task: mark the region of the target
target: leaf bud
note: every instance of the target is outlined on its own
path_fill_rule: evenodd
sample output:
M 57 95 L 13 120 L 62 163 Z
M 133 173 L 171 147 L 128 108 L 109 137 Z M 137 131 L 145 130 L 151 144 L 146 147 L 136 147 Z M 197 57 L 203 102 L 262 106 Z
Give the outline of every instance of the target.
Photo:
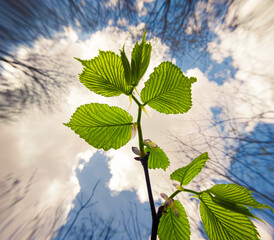
M 132 152 L 139 156 L 143 155 L 142 154 L 140 150 L 136 147 L 133 146 L 132 148 Z
M 166 202 L 164 204 L 165 209 L 168 209 L 173 207 L 174 205 L 174 199 L 170 199 L 166 200 Z
M 158 146 L 158 145 L 149 139 L 145 139 L 144 142 L 145 145 L 150 147 L 153 148 L 157 148 Z
M 161 193 L 160 196 L 165 200 L 169 199 L 168 198 L 168 197 L 165 193 Z
M 137 123 L 133 123 L 132 125 L 131 132 L 131 139 L 133 139 L 136 135 L 137 130 L 138 126 L 137 128 Z
M 173 183 L 172 185 L 176 187 L 177 190 L 183 191 L 185 189 L 177 183 Z

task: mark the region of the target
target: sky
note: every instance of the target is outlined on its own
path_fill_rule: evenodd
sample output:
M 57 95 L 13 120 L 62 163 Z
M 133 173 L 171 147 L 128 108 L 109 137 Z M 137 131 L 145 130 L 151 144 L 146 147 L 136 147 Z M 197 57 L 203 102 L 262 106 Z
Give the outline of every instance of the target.
M 135 41 L 140 39 L 147 26 L 141 20 L 137 22 L 119 17 L 119 27 L 115 26 L 110 19 L 92 32 L 81 33 L 81 22 L 64 26 L 52 32 L 50 38 L 40 35 L 30 43 L 19 43 L 11 50 L 18 59 L 25 59 L 38 54 L 57 60 L 59 71 L 73 80 L 67 81 L 62 75 L 58 78 L 66 87 L 64 92 L 56 97 L 57 107 L 49 111 L 34 106 L 28 108 L 13 121 L 0 123 L 1 162 L 0 213 L 0 239 L 59 239 L 63 237 L 80 206 L 79 199 L 86 200 L 99 180 L 92 199 L 93 205 L 80 215 L 77 222 L 78 226 L 92 213 L 99 219 L 109 219 L 114 215 L 113 226 L 117 231 L 112 239 L 129 239 L 122 222 L 126 219 L 131 233 L 140 228 L 140 234 L 135 239 L 149 239 L 150 215 L 147 194 L 141 165 L 133 159 L 134 155 L 131 151 L 131 146 L 138 146 L 137 136 L 119 150 L 99 151 L 90 146 L 62 124 L 69 121 L 71 115 L 79 105 L 92 102 L 105 103 L 128 110 L 136 118 L 136 106 L 130 104 L 128 97 L 105 98 L 91 92 L 78 82 L 78 75 L 82 70 L 81 64 L 73 58 L 90 59 L 98 55 L 99 50 L 109 50 L 118 54 L 124 43 L 128 57 Z M 243 174 L 241 169 L 231 161 L 227 146 L 240 147 L 234 136 L 236 128 L 238 136 L 257 136 L 262 139 L 258 129 L 268 126 L 273 130 L 273 67 L 274 57 L 272 15 L 274 4 L 270 1 L 234 1 L 229 8 L 224 20 L 211 22 L 212 37 L 207 40 L 206 59 L 208 63 L 186 61 L 173 55 L 171 47 L 159 37 L 147 32 L 147 40 L 153 45 L 150 65 L 138 87 L 139 93 L 152 71 L 163 61 L 170 61 L 179 66 L 187 76 L 197 77 L 197 82 L 193 84 L 193 106 L 188 113 L 181 115 L 165 115 L 147 107 L 149 117 L 143 114 L 142 125 L 144 138 L 153 139 L 167 154 L 172 165 L 164 172 L 160 170 L 150 171 L 155 202 L 161 203 L 160 192 L 170 194 L 175 190 L 169 178 L 170 173 L 188 163 L 200 153 L 207 151 L 210 157 L 207 166 L 189 187 L 198 190 L 203 190 L 212 186 L 217 182 L 227 182 L 226 178 L 218 173 L 219 165 Z M 191 217 L 192 239 L 205 239 L 196 228 L 200 227 L 196 201 L 190 200 L 188 194 L 178 197 L 185 203 L 187 213 Z M 1 76 L 8 80 L 8 89 L 18 89 L 22 84 L 18 79 L 23 78 L 24 74 L 5 62 L 1 62 Z M 266 184 L 259 178 L 255 181 L 261 190 L 273 198 L 273 180 L 271 176 L 273 169 L 273 160 L 270 155 L 266 164 L 260 164 L 262 175 L 270 181 Z M 257 212 L 266 222 L 266 225 L 255 221 L 263 240 L 270 240 L 273 236 L 273 216 Z M 139 20 L 145 17 L 153 1 L 144 1 L 138 0 L 135 4 Z M 214 0 L 207 3 L 201 1 L 196 6 L 195 12 L 199 18 L 199 12 L 206 11 L 211 13 Z M 54 71 L 57 65 L 55 61 L 46 61 L 40 66 L 43 70 Z M 199 29 L 199 23 L 193 30 L 191 20 L 185 31 L 186 36 Z M 116 8 L 118 1 L 106 1 L 106 7 L 110 10 Z M 229 27 L 236 14 L 239 26 L 232 31 Z M 195 151 L 186 152 L 187 148 L 182 143 L 195 147 Z M 139 226 L 134 225 L 132 215 L 141 221 Z M 215 145 L 209 149 L 207 144 L 210 139 Z M 217 138 L 220 134 L 226 137 L 225 142 Z M 216 119 L 224 123 L 220 125 L 213 125 Z M 67 234 L 74 239 L 76 230 Z M 64 225 L 58 236 L 56 230 Z M 246 182 L 255 183 L 247 177 Z M 255 117 L 263 113 L 263 118 Z M 199 48 L 192 51 L 199 53 Z

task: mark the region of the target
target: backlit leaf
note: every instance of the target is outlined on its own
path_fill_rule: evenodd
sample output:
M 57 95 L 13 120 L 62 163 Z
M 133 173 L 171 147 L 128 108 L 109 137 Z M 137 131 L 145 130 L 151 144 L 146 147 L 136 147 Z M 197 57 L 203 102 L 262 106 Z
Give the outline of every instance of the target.
M 124 74 L 124 70 L 121 58 L 113 52 L 109 51 L 105 52 L 106 51 L 100 51 L 98 56 L 93 59 L 89 60 L 83 60 L 76 58 L 84 67 L 83 71 L 80 75 L 80 82 L 84 84 L 87 88 L 96 93 L 104 96 L 109 97 L 118 96 L 123 93 L 128 95 L 131 89 L 131 88 L 126 82 Z
M 247 216 L 236 212 L 231 211 L 215 203 L 209 193 L 204 192 L 200 197 L 200 212 L 203 224 L 206 232 L 210 240 L 259 240 L 259 234 L 257 231 L 255 226 Z
M 143 35 L 142 41 L 139 45 L 138 41 L 136 42 L 131 55 L 131 67 L 133 80 L 132 78 L 132 84 L 133 86 L 137 86 L 141 78 L 142 78 L 146 71 L 148 67 L 150 60 L 152 47 L 150 43 L 146 43 L 146 41 L 145 37 L 146 31 Z
M 159 147 L 154 148 L 149 146 L 148 145 L 145 149 L 145 152 L 150 152 L 149 158 L 148 161 L 148 168 L 151 169 L 162 168 L 163 170 L 167 170 L 166 169 L 170 164 L 169 160 L 167 156 L 163 150 Z
M 124 71 L 125 79 L 128 85 L 132 85 L 132 73 L 130 65 L 127 57 L 124 50 L 124 45 L 121 51 L 120 49 L 121 58 L 124 69 Z
M 202 169 L 205 165 L 206 161 L 209 159 L 208 154 L 209 153 L 205 152 L 192 161 L 191 163 L 184 167 L 178 169 L 173 172 L 170 176 L 171 179 L 174 180 L 178 181 L 180 184 L 181 185 L 185 185 L 189 184 L 192 179 L 198 174 L 200 173 Z
M 166 210 L 167 212 L 168 213 L 162 215 L 160 219 L 160 221 L 158 229 L 158 235 L 160 240 L 189 240 L 190 238 L 190 227 L 188 219 L 184 208 L 180 202 L 176 200 L 174 200 L 176 209 L 177 207 L 178 216 L 176 215 L 173 207 Z
M 182 73 L 181 69 L 176 66 L 170 62 L 162 62 L 158 67 L 154 69 L 154 73 L 150 74 L 149 80 L 145 83 L 145 87 L 141 90 L 141 99 L 143 103 L 148 105 L 152 108 L 162 113 L 171 114 L 175 114 L 184 113 L 188 111 L 192 106 L 191 95 L 191 84 L 196 81 L 196 78 L 188 78 Z
M 252 192 L 247 190 L 245 187 L 234 184 L 230 183 L 232 184 L 218 184 L 214 186 L 208 190 L 210 192 L 220 199 L 227 201 L 232 203 L 245 205 L 254 208 L 266 208 L 274 210 L 272 208 L 266 205 L 260 203 L 255 200 L 251 194 Z
M 244 206 L 244 205 L 237 204 L 229 202 L 223 200 L 218 198 L 219 197 L 213 197 L 212 199 L 214 202 L 215 203 L 227 209 L 238 213 L 243 214 L 250 217 L 254 218 L 263 222 L 263 221 L 250 212 L 250 210 L 249 208 Z
M 69 123 L 63 124 L 69 127 L 89 144 L 98 149 L 102 148 L 106 151 L 112 148 L 117 149 L 121 147 L 127 143 L 131 138 L 132 116 L 122 109 L 117 107 L 111 107 L 106 104 L 90 103 L 92 104 L 86 104 L 79 107 L 77 109 L 70 119 Z

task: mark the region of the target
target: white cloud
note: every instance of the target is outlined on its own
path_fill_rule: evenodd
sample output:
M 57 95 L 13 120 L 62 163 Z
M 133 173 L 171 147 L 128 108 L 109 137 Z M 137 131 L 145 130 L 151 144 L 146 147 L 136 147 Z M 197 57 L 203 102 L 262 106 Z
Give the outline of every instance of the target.
M 211 54 L 213 60 L 222 63 L 227 57 L 231 57 L 232 61 L 232 66 L 237 70 L 234 79 L 231 79 L 224 84 L 221 90 L 225 95 L 225 101 L 229 102 L 229 111 L 230 117 L 237 117 L 239 116 L 249 118 L 264 112 L 268 112 L 273 111 L 273 81 L 274 53 L 273 40 L 274 36 L 273 17 L 274 5 L 272 1 L 257 1 L 236 1 L 230 6 L 227 18 L 225 23 L 218 26 L 215 31 L 218 38 L 208 44 L 208 49 Z M 227 27 L 230 23 L 235 16 L 239 25 L 234 31 L 230 31 Z M 242 130 L 251 131 L 258 124 L 257 119 L 252 123 L 250 123 L 248 127 Z M 222 104 L 225 105 L 224 101 Z
M 77 168 L 81 171 L 82 171 L 86 164 L 87 163 L 88 163 L 96 151 L 96 149 L 90 150 L 89 148 L 87 151 L 78 153 L 76 157 L 78 158 L 76 159 L 81 159 L 81 160 L 76 167 Z
M 171 182 L 169 179 L 169 174 L 178 167 L 182 167 L 182 162 L 177 160 L 180 158 L 175 154 L 169 154 L 177 150 L 177 144 L 170 144 L 167 136 L 167 132 L 170 132 L 179 136 L 197 133 L 196 122 L 191 120 L 207 117 L 206 118 L 211 119 L 212 115 L 210 108 L 217 105 L 216 100 L 218 97 L 218 84 L 209 81 L 198 68 L 187 71 L 187 76 L 197 76 L 198 82 L 193 85 L 193 107 L 188 113 L 181 115 L 171 115 L 161 114 L 148 107 L 147 109 L 151 118 L 144 115 L 142 121 L 142 127 L 144 138 L 150 138 L 160 146 L 168 155 L 171 161 L 171 168 L 165 173 L 160 170 L 153 170 L 150 172 L 151 176 L 151 181 L 154 189 L 155 199 L 160 199 L 159 193 L 165 190 L 170 191 Z M 131 141 L 124 147 L 116 151 L 109 152 L 108 156 L 111 157 L 109 164 L 112 176 L 109 183 L 110 189 L 115 191 L 130 190 L 136 190 L 139 197 L 140 201 L 148 201 L 147 194 L 145 187 L 144 174 L 140 163 L 133 159 L 134 155 L 131 151 L 131 146 L 138 146 L 137 138 Z M 211 132 L 207 129 L 211 123 L 209 121 L 204 124 L 199 126 L 209 133 Z M 219 142 L 220 148 L 223 148 L 222 142 Z M 195 143 L 199 144 L 200 139 L 198 138 Z M 205 149 L 201 148 L 200 151 L 206 151 Z M 207 183 L 212 185 L 212 182 L 208 181 Z M 180 153 L 181 157 L 184 155 Z
M 273 111 L 273 67 L 274 59 L 272 39 L 273 39 L 273 24 L 269 24 L 272 17 L 271 12 L 273 12 L 273 4 L 270 3 L 264 14 L 255 13 L 257 8 L 261 11 L 261 7 L 255 8 L 248 7 L 249 11 L 253 11 L 252 18 L 243 25 L 241 25 L 232 32 L 226 28 L 228 23 L 216 27 L 216 33 L 219 39 L 209 44 L 208 49 L 213 59 L 220 63 L 227 57 L 231 57 L 232 61 L 232 66 L 236 69 L 235 78 L 228 79 L 222 86 L 208 80 L 206 76 L 198 69 L 192 69 L 187 72 L 187 76 L 197 76 L 198 82 L 193 85 L 193 108 L 186 114 L 178 116 L 166 116 L 148 108 L 149 114 L 152 118 L 148 119 L 144 116 L 143 123 L 144 138 L 150 138 L 162 147 L 169 156 L 171 160 L 171 166 L 167 173 L 163 174 L 159 171 L 151 171 L 151 180 L 154 187 L 155 199 L 159 198 L 159 192 L 165 191 L 169 194 L 175 189 L 171 191 L 168 176 L 171 170 L 174 170 L 182 164 L 180 159 L 184 159 L 184 155 L 181 151 L 179 157 L 172 153 L 177 151 L 177 146 L 170 144 L 164 131 L 175 133 L 184 140 L 184 137 L 191 137 L 191 143 L 201 151 L 208 151 L 211 158 L 207 163 L 213 170 L 217 163 L 229 168 L 230 162 L 225 151 L 225 144 L 238 145 L 232 140 L 227 142 L 216 139 L 214 145 L 214 152 L 207 147 L 206 142 L 206 135 L 213 136 L 219 136 L 218 127 L 212 127 L 212 121 L 213 115 L 211 111 L 211 107 L 220 107 L 224 110 L 219 117 L 223 119 L 232 118 L 250 118 L 260 113 L 264 112 Z M 133 156 L 130 150 L 131 142 L 118 153 L 113 152 L 112 159 L 110 162 L 110 167 L 112 175 L 109 185 L 111 189 L 135 189 L 139 197 L 142 201 L 147 200 L 146 191 L 143 189 L 144 185 L 142 169 L 131 170 L 136 165 L 133 163 L 129 164 Z M 201 181 L 200 188 L 210 187 L 213 183 L 206 177 L 210 172 L 210 178 L 218 179 L 220 177 L 205 169 L 202 175 L 197 178 L 197 182 Z M 249 126 L 237 122 L 238 130 L 241 134 L 253 130 L 259 120 L 249 121 Z M 227 18 L 227 22 L 230 21 L 232 13 L 239 9 L 239 14 L 238 19 L 246 18 L 247 14 L 246 12 L 243 18 L 239 5 L 239 1 L 231 5 Z M 229 134 L 233 134 L 229 125 L 225 125 L 225 131 Z M 125 166 L 119 167 L 119 161 L 125 163 Z
M 155 0 L 137 0 L 136 2 L 136 6 L 138 13 L 139 16 L 142 16 L 147 14 L 147 8 L 145 6 L 146 3 L 150 3 L 154 1 Z
M 75 138 L 62 124 L 66 118 L 64 112 L 57 114 L 41 114 L 29 111 L 26 116 L 21 116 L 21 120 L 8 126 L 1 126 L 0 131 L 0 140 L 2 148 L 1 166 L 0 175 L 4 176 L 9 173 L 13 173 L 14 179 L 20 179 L 20 186 L 24 189 L 28 184 L 28 179 L 34 174 L 33 181 L 27 193 L 20 193 L 24 198 L 13 207 L 6 210 L 8 215 L 1 221 L 2 226 L 12 220 L 10 227 L 6 231 L 1 231 L 1 238 L 8 239 L 8 234 L 15 230 L 11 228 L 23 224 L 30 224 L 19 233 L 18 238 L 20 238 L 29 231 L 32 231 L 31 224 L 38 213 L 43 223 L 48 222 L 36 232 L 43 238 L 50 232 L 49 225 L 53 223 L 54 217 L 64 218 L 70 209 L 72 201 L 79 190 L 79 184 L 74 169 L 78 161 L 77 155 L 79 151 L 83 151 L 90 147 L 79 139 Z M 6 194 L 3 200 L 12 202 L 13 194 Z M 62 208 L 60 215 L 56 216 L 54 214 L 58 207 Z M 19 214 L 20 215 L 13 220 L 12 219 Z M 43 218 L 44 213 L 47 218 Z M 14 188 L 9 186 L 16 192 Z
M 224 108 L 220 117 L 223 119 L 243 119 L 238 121 L 233 121 L 233 126 L 239 134 L 246 133 L 254 130 L 258 123 L 262 122 L 273 123 L 273 108 L 274 98 L 273 94 L 274 60 L 274 47 L 273 43 L 274 35 L 273 17 L 274 5 L 272 0 L 267 1 L 246 0 L 244 1 L 234 1 L 229 8 L 226 20 L 223 24 L 218 25 L 215 30 L 217 39 L 208 44 L 208 50 L 211 54 L 212 59 L 220 63 L 224 63 L 227 58 L 231 58 L 231 65 L 236 70 L 234 78 L 228 79 L 219 89 L 220 93 L 219 106 Z M 256 222 L 263 239 L 272 239 L 271 232 L 272 230 L 266 225 Z M 229 136 L 233 136 L 232 126 L 225 124 L 223 129 Z M 232 32 L 228 27 L 235 18 L 237 27 Z M 258 117 L 261 113 L 263 118 Z
M 8 125 L 1 125 L 0 129 L 1 155 L 1 166 L 0 173 L 2 177 L 11 172 L 16 180 L 18 177 L 23 187 L 28 184 L 28 180 L 35 171 L 33 183 L 24 199 L 14 207 L 7 210 L 7 216 L 2 219 L 1 224 L 5 224 L 21 212 L 20 217 L 15 219 L 13 226 L 25 222 L 30 222 L 39 213 L 43 213 L 48 208 L 46 216 L 54 216 L 53 212 L 60 206 L 63 210 L 60 216 L 61 220 L 65 217 L 71 207 L 72 200 L 79 191 L 79 185 L 75 171 L 83 167 L 83 161 L 87 161 L 96 151 L 61 123 L 68 121 L 70 116 L 78 105 L 93 101 L 96 102 L 106 102 L 112 105 L 117 105 L 118 99 L 106 99 L 91 93 L 77 81 L 77 73 L 81 72 L 81 65 L 72 57 L 79 57 L 83 59 L 89 59 L 97 55 L 99 49 L 104 50 L 114 50 L 117 54 L 125 41 L 130 49 L 133 45 L 130 33 L 123 32 L 116 28 L 107 28 L 92 35 L 85 41 L 79 41 L 76 33 L 70 28 L 66 28 L 63 34 L 57 33 L 54 39 L 50 39 L 40 38 L 34 42 L 31 48 L 23 46 L 18 47 L 17 58 L 24 58 L 37 53 L 45 55 L 49 58 L 54 57 L 60 57 L 60 61 L 66 62 L 64 71 L 68 74 L 74 74 L 76 82 L 69 89 L 69 93 L 64 102 L 60 104 L 58 112 L 54 113 L 43 113 L 34 108 L 28 110 L 25 114 L 20 116 L 20 120 L 13 122 Z M 8 238 L 14 229 L 10 228 L 1 232 L 1 238 Z M 3 75 L 8 76 L 11 70 L 16 75 L 21 73 L 4 66 Z M 40 228 L 38 232 L 40 238 L 46 239 L 46 228 Z M 126 109 L 130 104 L 121 96 L 122 107 L 123 105 Z M 55 67 L 46 62 L 44 68 L 49 70 Z M 9 86 L 11 87 L 18 87 L 18 82 L 13 80 Z M 25 235 L 29 230 L 25 228 L 19 234 Z M 43 221 L 53 221 L 53 217 L 49 218 L 43 218 Z M 10 195 L 6 195 L 4 201 L 10 201 Z M 80 164 L 79 159 L 83 159 Z
M 266 223 L 262 223 L 262 222 L 255 220 L 257 221 L 253 221 L 253 222 L 256 226 L 259 233 L 260 233 L 261 239 L 266 240 L 273 240 L 273 237 L 271 233 L 273 233 L 273 228 L 270 224 Z
M 61 123 L 68 121 L 70 116 L 79 105 L 91 102 L 107 103 L 111 105 L 118 105 L 126 110 L 129 106 L 128 97 L 106 98 L 93 94 L 77 81 L 77 73 L 81 72 L 81 64 L 72 58 L 90 59 L 98 55 L 98 50 L 111 50 L 118 53 L 125 42 L 129 58 L 129 51 L 133 48 L 132 33 L 141 32 L 144 24 L 140 24 L 136 27 L 130 26 L 131 31 L 125 32 L 113 27 L 108 27 L 91 35 L 86 41 L 80 41 L 75 31 L 69 27 L 62 33 L 57 33 L 53 39 L 40 38 L 34 42 L 32 47 L 20 46 L 16 53 L 18 58 L 26 58 L 30 55 L 38 53 L 49 57 L 59 57 L 60 61 L 66 62 L 63 72 L 75 76 L 75 81 L 69 88 L 69 94 L 59 104 L 58 112 L 53 112 L 44 113 L 35 108 L 27 110 L 24 115 L 20 116 L 20 120 L 0 127 L 0 138 L 1 146 L 5 146 L 1 151 L 1 167 L 0 172 L 1 176 L 11 172 L 15 178 L 19 177 L 21 185 L 27 185 L 29 179 L 35 171 L 33 183 L 24 199 L 8 211 L 9 217 L 1 219 L 3 225 L 20 213 L 20 217 L 11 226 L 17 225 L 23 222 L 27 223 L 34 219 L 36 214 L 41 212 L 41 222 L 52 224 L 54 212 L 58 207 L 62 208 L 57 225 L 61 224 L 71 207 L 72 202 L 79 190 L 79 185 L 76 175 L 76 169 L 81 170 L 85 164 L 96 151 Z M 140 198 L 144 197 L 147 190 L 139 185 L 143 180 L 142 171 L 134 161 L 121 161 L 117 162 L 119 157 L 123 158 L 123 150 L 114 154 L 111 150 L 108 154 L 113 157 L 109 164 L 112 175 L 111 185 L 113 191 L 121 191 L 126 189 L 137 190 Z M 154 50 L 152 54 L 152 63 L 146 76 L 163 60 L 169 59 L 167 46 L 162 43 L 158 38 L 151 39 Z M 43 225 L 37 232 L 40 238 L 47 239 L 48 225 Z M 7 238 L 15 230 L 11 227 L 1 233 L 1 237 Z M 22 236 L 32 229 L 29 224 L 29 228 L 24 228 L 18 232 L 18 236 Z M 4 76 L 14 70 L 4 66 Z M 48 69 L 55 69 L 48 61 L 43 68 Z M 16 80 L 11 87 L 18 87 Z M 6 195 L 6 200 L 9 201 L 10 195 Z M 129 175 L 137 177 L 129 179 Z M 14 75 L 21 73 L 14 71 Z M 133 112 L 134 106 L 130 110 Z
M 273 56 L 267 48 L 258 48 L 258 46 L 271 46 L 270 37 L 263 38 L 257 27 L 254 31 L 241 28 L 232 33 L 221 27 L 215 31 L 221 41 L 209 44 L 208 48 L 214 60 L 221 62 L 226 57 L 231 56 L 233 60 L 233 66 L 239 69 L 236 74 L 236 79 L 231 79 L 222 86 L 208 80 L 206 76 L 197 68 L 187 71 L 186 75 L 197 77 L 198 81 L 193 84 L 193 107 L 189 112 L 183 115 L 167 115 L 158 113 L 152 109 L 147 108 L 151 119 L 143 115 L 143 126 L 144 138 L 149 138 L 156 142 L 168 155 L 171 161 L 171 167 L 165 174 L 159 170 L 151 171 L 151 179 L 156 199 L 160 198 L 159 192 L 171 193 L 169 173 L 182 165 L 181 160 L 185 157 L 183 153 L 177 154 L 178 146 L 171 143 L 167 136 L 167 132 L 176 133 L 178 137 L 191 136 L 193 144 L 197 145 L 205 140 L 200 133 L 215 134 L 216 129 L 210 128 L 212 116 L 211 107 L 224 106 L 229 101 L 230 110 L 234 115 L 243 114 L 250 115 L 269 108 L 273 99 L 270 81 L 265 76 L 271 76 L 273 66 L 256 66 L 263 59 L 273 62 Z M 18 208 L 13 214 L 17 214 L 23 209 L 27 214 L 20 221 L 32 220 L 37 211 L 29 202 L 37 202 L 40 210 L 47 208 L 50 202 L 53 211 L 61 203 L 57 201 L 67 195 L 66 202 L 62 204 L 65 208 L 64 217 L 71 206 L 71 201 L 79 190 L 79 185 L 75 176 L 75 170 L 83 168 L 84 163 L 79 163 L 80 158 L 86 161 L 96 152 L 76 135 L 60 123 L 67 121 L 78 105 L 90 102 L 99 102 L 120 106 L 126 110 L 129 105 L 128 97 L 110 98 L 105 98 L 91 93 L 77 81 L 74 85 L 70 87 L 70 92 L 59 113 L 41 113 L 34 110 L 30 111 L 17 122 L 4 127 L 0 126 L 0 140 L 1 146 L 5 146 L 1 152 L 1 175 L 12 172 L 26 180 L 36 169 L 35 182 L 31 188 L 27 198 L 21 202 Z M 132 37 L 140 36 L 143 32 L 144 24 L 142 23 L 137 26 L 128 26 L 128 33 L 113 27 L 108 27 L 91 35 L 86 41 L 80 41 L 75 33 L 71 28 L 67 28 L 60 41 L 51 50 L 45 52 L 46 46 L 52 46 L 52 40 L 40 38 L 34 43 L 33 48 L 22 47 L 18 48 L 18 54 L 23 56 L 30 53 L 42 52 L 48 56 L 66 52 L 61 56 L 69 62 L 69 66 L 66 70 L 75 75 L 81 71 L 81 65 L 71 57 L 78 57 L 84 59 L 90 59 L 98 54 L 98 49 L 105 50 L 110 50 L 118 53 L 124 43 L 128 57 L 133 45 Z M 124 147 L 116 151 L 112 150 L 108 151 L 107 156 L 110 157 L 109 166 L 112 177 L 109 182 L 109 187 L 114 193 L 125 190 L 135 190 L 142 202 L 147 200 L 147 194 L 141 164 L 133 159 L 134 155 L 131 151 L 131 145 L 138 146 L 137 137 Z M 150 41 L 153 47 L 150 67 L 143 79 L 147 79 L 155 67 L 165 60 L 170 60 L 169 49 L 160 39 L 154 37 Z M 219 140 L 216 144 L 221 151 L 215 155 L 223 155 L 224 144 Z M 132 106 L 130 111 L 136 119 L 136 107 Z M 145 7 L 142 1 L 137 1 L 141 10 Z M 229 93 L 232 97 L 228 99 L 224 97 L 223 92 Z M 201 145 L 198 150 L 206 152 L 205 145 Z M 206 119 L 209 121 L 199 122 L 197 129 L 197 119 Z M 265 69 L 263 78 L 261 76 L 260 69 Z M 249 102 L 237 101 L 243 97 Z M 142 80 L 138 89 L 142 88 L 144 81 Z M 207 180 L 206 184 L 211 186 L 212 182 Z M 245 97 L 248 92 L 250 99 Z M 232 4 L 231 11 L 235 9 Z M 111 1 L 112 5 L 117 1 Z M 4 73 L 8 74 L 8 68 Z
M 120 17 L 117 22 L 118 25 L 122 26 L 126 26 L 128 23 L 126 19 L 124 18 L 121 19 Z

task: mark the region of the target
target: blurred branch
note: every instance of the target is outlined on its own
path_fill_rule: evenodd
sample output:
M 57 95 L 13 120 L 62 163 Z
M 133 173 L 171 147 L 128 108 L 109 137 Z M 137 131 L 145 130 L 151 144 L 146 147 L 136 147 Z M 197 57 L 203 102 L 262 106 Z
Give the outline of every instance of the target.
M 94 186 L 91 193 L 89 197 L 85 203 L 82 203 L 82 199 L 79 200 L 77 197 L 77 199 L 80 205 L 80 207 L 77 211 L 69 226 L 66 231 L 62 239 L 67 239 L 67 237 L 72 228 L 76 222 L 80 214 L 83 210 L 96 204 L 96 202 L 91 204 L 90 203 L 94 195 L 96 189 L 99 183 L 99 179 Z

